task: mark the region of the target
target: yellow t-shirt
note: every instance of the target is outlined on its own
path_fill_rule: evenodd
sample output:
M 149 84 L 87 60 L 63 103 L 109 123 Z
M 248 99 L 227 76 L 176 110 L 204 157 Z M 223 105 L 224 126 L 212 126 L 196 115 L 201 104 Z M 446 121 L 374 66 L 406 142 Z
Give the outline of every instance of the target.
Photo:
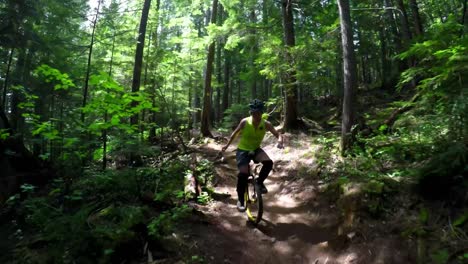
M 248 117 L 245 124 L 244 128 L 241 131 L 241 138 L 238 147 L 238 149 L 242 150 L 251 151 L 255 150 L 260 147 L 260 145 L 266 133 L 265 120 L 262 118 L 259 125 L 258 126 L 256 130 L 254 126 L 253 127 L 252 117 Z

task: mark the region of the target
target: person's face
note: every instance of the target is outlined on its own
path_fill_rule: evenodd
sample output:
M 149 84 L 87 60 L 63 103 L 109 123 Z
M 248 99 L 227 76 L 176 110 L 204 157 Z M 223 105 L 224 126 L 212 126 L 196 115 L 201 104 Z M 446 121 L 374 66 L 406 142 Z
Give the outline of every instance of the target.
M 262 112 L 260 111 L 252 111 L 251 114 L 253 118 L 253 119 L 257 121 L 261 119 L 262 116 Z

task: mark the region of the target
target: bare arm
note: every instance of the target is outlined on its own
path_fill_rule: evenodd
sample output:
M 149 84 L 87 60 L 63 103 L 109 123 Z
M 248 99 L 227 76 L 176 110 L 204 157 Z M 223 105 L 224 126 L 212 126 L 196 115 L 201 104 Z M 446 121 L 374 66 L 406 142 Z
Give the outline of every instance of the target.
M 244 128 L 246 121 L 245 117 L 244 119 L 241 120 L 241 121 L 237 127 L 232 133 L 227 144 L 223 147 L 221 151 L 224 152 L 229 146 L 232 142 L 237 136 L 240 131 Z
M 282 136 L 274 127 L 269 121 L 266 121 L 265 123 L 266 129 L 272 133 L 278 140 L 278 148 L 283 148 L 283 140 Z

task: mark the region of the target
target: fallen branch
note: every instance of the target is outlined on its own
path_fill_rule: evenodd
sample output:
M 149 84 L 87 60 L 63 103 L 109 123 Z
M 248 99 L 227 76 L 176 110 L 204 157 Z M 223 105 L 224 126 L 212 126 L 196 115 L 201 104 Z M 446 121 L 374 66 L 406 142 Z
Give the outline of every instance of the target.
M 391 115 L 384 121 L 383 126 L 384 124 L 387 128 L 387 129 L 391 128 L 399 116 L 404 113 L 410 110 L 414 107 L 414 103 L 418 100 L 421 94 L 419 93 L 418 93 L 413 96 L 413 97 L 406 105 L 393 111 Z

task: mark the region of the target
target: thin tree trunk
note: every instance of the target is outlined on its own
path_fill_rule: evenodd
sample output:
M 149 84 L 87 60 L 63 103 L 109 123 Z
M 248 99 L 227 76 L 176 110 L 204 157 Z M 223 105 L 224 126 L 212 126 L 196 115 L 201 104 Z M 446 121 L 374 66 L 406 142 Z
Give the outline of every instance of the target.
M 141 80 L 141 75 L 143 59 L 144 46 L 146 34 L 146 30 L 147 24 L 150 8 L 151 0 L 145 0 L 140 21 L 139 30 L 135 55 L 135 60 L 133 73 L 132 88 L 132 92 L 135 93 L 139 91 Z M 138 114 L 134 114 L 130 119 L 131 125 L 138 125 Z M 138 104 L 135 100 L 132 104 L 133 108 Z
M 251 37 L 249 43 L 250 41 L 250 48 L 249 63 L 250 69 L 252 72 L 251 79 L 251 95 L 252 99 L 258 98 L 257 79 L 257 70 L 255 66 L 255 58 L 258 52 L 258 49 L 256 37 L 257 32 L 256 32 L 255 28 L 252 28 L 249 33 L 250 33 Z M 250 12 L 250 23 L 255 24 L 257 23 L 257 19 L 255 13 L 255 9 L 253 6 Z
M 20 98 L 19 91 L 13 90 L 12 92 L 10 113 L 10 124 L 14 130 L 20 132 L 18 129 L 19 127 L 20 111 L 19 106 L 20 102 Z M 14 85 L 24 85 L 23 81 L 23 73 L 25 66 L 26 57 L 25 50 L 21 49 L 18 56 L 14 73 L 13 74 L 13 79 Z
M 158 32 L 159 24 L 160 15 L 159 17 L 160 4 L 160 0 L 156 0 L 156 25 L 154 25 L 154 31 L 153 42 L 155 47 L 153 51 L 157 52 L 159 47 L 158 42 Z M 156 113 L 155 111 L 151 111 L 151 115 L 150 119 L 152 123 L 149 129 L 149 133 L 148 137 L 150 142 L 156 137 L 156 128 L 155 124 L 157 120 Z M 156 105 L 156 98 L 155 100 L 156 95 L 155 94 L 156 85 L 153 80 L 151 83 L 151 90 L 150 90 L 152 94 L 151 98 L 152 102 L 152 105 L 155 109 Z M 152 67 L 155 68 L 157 67 L 157 64 Z
M 101 134 L 103 143 L 103 153 L 102 170 L 106 170 L 107 164 L 107 137 L 108 133 L 107 129 L 103 129 Z M 113 60 L 114 56 L 115 44 L 115 32 L 114 30 L 113 34 L 110 63 L 109 68 L 109 77 L 112 78 Z M 107 110 L 105 110 L 104 119 L 104 123 L 108 123 L 108 114 Z
M 415 28 L 415 32 L 417 36 L 419 36 L 423 34 L 423 29 L 422 22 L 420 17 L 418 5 L 416 1 L 417 0 L 409 0 L 409 2 L 413 15 L 414 22 Z
M 463 6 L 462 13 L 463 11 L 461 18 L 461 22 L 460 22 L 463 27 L 462 26 L 461 33 L 461 38 L 464 34 L 465 28 L 466 28 L 465 24 L 465 20 L 467 12 L 467 0 L 465 0 Z
M 221 44 L 220 42 L 216 50 L 216 69 L 217 75 L 216 73 L 217 79 L 216 93 L 215 106 L 215 110 L 216 108 L 215 115 L 215 120 L 218 124 L 220 122 L 222 114 L 221 113 L 221 89 L 222 77 L 221 56 Z
M 88 92 L 89 80 L 90 76 L 91 64 L 92 53 L 94 44 L 95 32 L 96 27 L 99 14 L 99 12 L 101 1 L 98 1 L 98 4 L 95 18 L 93 22 L 93 25 L 91 37 L 91 41 L 89 47 L 89 52 L 88 57 L 86 74 L 85 79 L 83 95 L 82 108 L 84 109 L 85 105 L 86 107 Z M 85 114 L 83 110 L 81 113 L 81 121 L 84 125 Z
M 390 72 L 391 66 L 391 62 L 392 61 L 388 60 L 388 56 L 387 43 L 385 37 L 385 30 L 383 26 L 379 28 L 379 35 L 381 46 L 381 68 L 380 66 L 381 72 L 380 71 L 381 79 L 381 85 L 385 90 L 389 88 L 389 80 L 387 76 L 391 71 Z
M 359 51 L 358 56 L 360 62 L 357 66 L 357 82 L 364 85 L 364 87 L 367 87 L 367 77 L 366 73 L 367 69 L 366 58 L 366 53 L 361 46 L 363 42 L 361 30 L 357 30 L 357 37 L 360 43 L 357 49 Z M 359 25 L 355 25 L 358 27 L 359 29 Z
M 222 108 L 223 112 L 229 107 L 229 103 L 230 85 L 230 69 L 231 65 L 230 60 L 230 52 L 226 50 L 224 50 L 224 88 L 223 93 Z
M 237 104 L 241 104 L 242 99 L 241 96 L 241 89 L 242 85 L 240 80 L 238 80 L 236 81 L 237 91 Z
M 202 116 L 201 125 L 201 132 L 203 136 L 208 137 L 213 137 L 213 136 L 210 130 L 210 116 L 212 108 L 211 103 L 211 99 L 212 89 L 211 84 L 213 69 L 213 65 L 215 49 L 215 42 L 213 41 L 209 46 L 208 50 L 206 71 L 205 75 L 204 92 L 204 96 Z M 218 0 L 213 0 L 211 16 L 211 23 L 216 24 Z
M 12 61 L 15 48 L 13 46 L 10 51 L 10 55 L 8 61 L 7 69 L 5 77 L 4 85 L 3 89 L 2 106 L 5 111 L 7 111 L 6 106 L 6 102 L 7 90 L 10 74 L 10 72 Z
M 391 50 L 389 47 L 389 53 L 391 56 L 395 54 L 399 53 L 403 51 L 403 44 L 401 39 L 401 35 L 398 30 L 398 24 L 396 20 L 396 15 L 401 15 L 400 13 L 396 14 L 395 11 L 393 11 L 389 9 L 386 11 L 390 24 L 389 26 L 395 47 L 395 50 Z M 398 64 L 398 72 L 400 72 L 404 71 L 407 67 L 407 63 L 399 59 Z M 388 0 L 384 0 L 384 6 L 388 8 L 392 7 L 392 3 Z M 391 77 L 392 81 L 394 77 L 392 72 L 392 79 Z
M 409 23 L 408 14 L 407 14 L 405 6 L 403 0 L 396 0 L 398 8 L 400 9 L 401 13 L 399 14 L 402 27 L 402 31 L 404 40 L 403 44 L 405 48 L 409 45 L 410 40 L 412 39 L 412 35 L 410 30 Z
M 292 9 L 292 0 L 282 0 L 282 12 L 283 22 L 284 38 L 285 44 L 287 48 L 286 53 L 286 60 L 290 68 L 285 77 L 285 99 L 286 103 L 285 112 L 284 129 L 294 129 L 298 127 L 297 112 L 297 94 L 296 73 L 294 69 L 293 60 L 289 50 L 290 49 L 295 46 L 294 19 Z
M 399 32 L 398 31 L 398 24 L 396 21 L 396 19 L 394 11 L 387 9 L 387 11 L 386 11 L 390 24 L 389 26 L 392 34 L 395 45 L 396 51 L 397 53 L 401 52 L 402 48 L 402 45 Z M 390 0 L 384 0 L 384 7 L 388 8 L 392 7 Z
M 191 109 L 192 107 L 193 95 L 193 91 L 194 87 L 191 74 L 188 77 L 188 87 L 189 85 L 188 94 L 188 103 L 187 105 L 188 109 Z M 192 137 L 191 132 L 191 131 L 193 127 L 193 117 L 194 115 L 192 111 L 190 110 L 188 112 L 188 119 L 187 130 L 188 134 L 187 137 L 190 138 Z M 190 56 L 189 63 L 191 65 L 191 56 L 189 55 Z M 192 71 L 192 67 L 190 66 L 190 71 Z
M 356 74 L 354 49 L 352 25 L 350 13 L 350 9 L 349 0 L 338 0 L 339 13 L 340 17 L 341 33 L 342 40 L 343 58 L 344 88 L 342 123 L 341 146 L 342 155 L 352 144 L 352 139 L 350 134 L 354 119 L 353 102 L 354 104 L 354 92 L 356 88 Z

